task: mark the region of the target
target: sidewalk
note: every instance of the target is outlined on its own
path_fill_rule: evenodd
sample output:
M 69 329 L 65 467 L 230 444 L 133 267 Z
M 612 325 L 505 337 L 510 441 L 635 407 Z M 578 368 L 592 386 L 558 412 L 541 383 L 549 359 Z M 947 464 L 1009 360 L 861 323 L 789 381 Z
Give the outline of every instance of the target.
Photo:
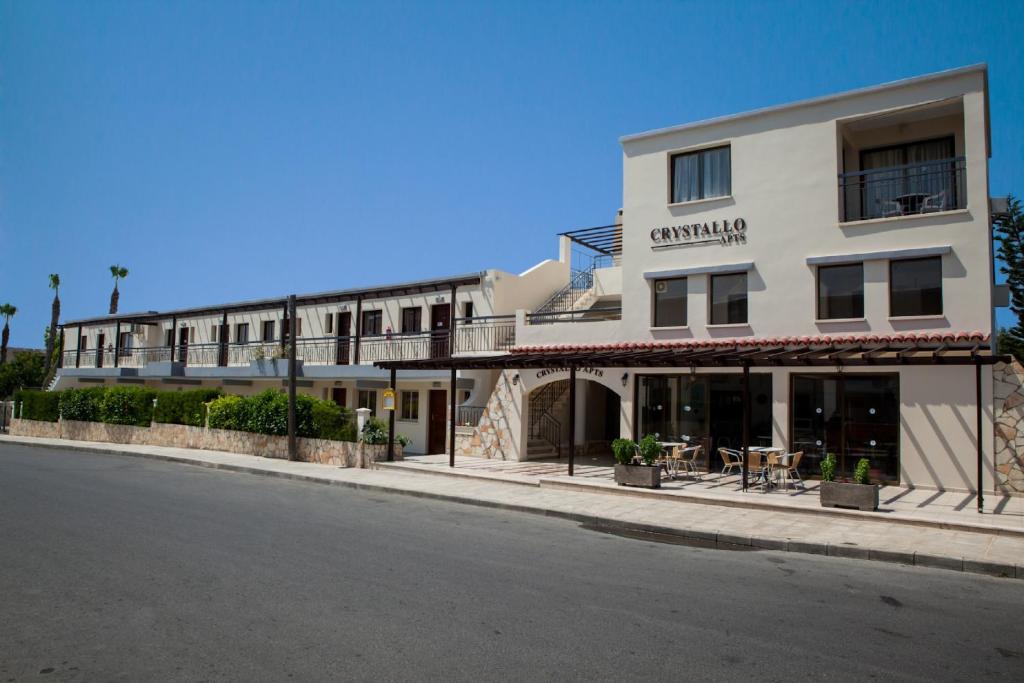
M 740 507 L 643 496 L 612 496 L 605 492 L 535 485 L 517 485 L 493 479 L 433 475 L 390 467 L 372 470 L 350 469 L 212 451 L 19 437 L 0 436 L 0 458 L 7 444 L 139 456 L 232 471 L 283 477 L 359 489 L 398 493 L 501 509 L 554 516 L 602 527 L 663 534 L 725 545 L 743 545 L 775 550 L 902 563 L 1024 579 L 1024 536 L 990 530 L 982 532 L 913 525 L 899 522 L 866 520 L 854 515 L 810 515 L 793 510 Z

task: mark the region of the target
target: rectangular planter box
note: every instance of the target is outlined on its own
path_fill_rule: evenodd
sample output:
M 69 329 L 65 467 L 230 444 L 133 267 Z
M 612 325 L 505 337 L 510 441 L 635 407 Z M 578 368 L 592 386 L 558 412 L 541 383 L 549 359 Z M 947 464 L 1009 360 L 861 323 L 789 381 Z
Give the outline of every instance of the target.
M 628 465 L 616 464 L 614 468 L 614 475 L 616 483 L 620 485 L 626 485 L 650 488 L 660 488 L 661 474 L 661 466 Z
M 280 377 L 284 378 L 288 376 L 289 360 L 285 358 L 280 359 L 258 359 L 250 361 L 250 369 L 253 374 L 265 377 Z M 296 360 L 296 374 L 302 376 L 303 360 Z
M 872 511 L 877 510 L 879 502 L 879 487 L 875 485 L 868 485 L 855 483 L 835 482 L 822 481 L 820 488 L 820 501 L 822 507 L 833 507 L 857 509 L 863 511 Z

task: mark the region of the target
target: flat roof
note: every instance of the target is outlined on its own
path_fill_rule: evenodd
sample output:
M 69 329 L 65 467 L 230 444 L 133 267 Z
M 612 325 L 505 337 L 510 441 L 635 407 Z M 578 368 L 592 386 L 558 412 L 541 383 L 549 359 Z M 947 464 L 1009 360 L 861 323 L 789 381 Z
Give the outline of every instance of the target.
M 485 270 L 474 273 L 435 279 L 420 280 L 366 288 L 355 288 L 296 295 L 297 305 L 313 305 L 354 300 L 358 298 L 381 298 L 444 290 L 456 286 L 477 285 L 483 280 Z M 171 317 L 184 317 L 215 313 L 266 310 L 283 307 L 288 299 L 286 295 L 281 297 L 247 300 L 222 304 L 160 311 L 149 311 L 93 317 L 66 321 L 62 326 L 87 325 L 121 322 L 134 322 L 138 323 L 153 322 Z
M 626 135 L 619 138 L 620 145 L 642 139 L 714 125 L 809 106 L 821 104 L 842 99 L 890 90 L 933 81 L 945 79 L 965 74 L 979 72 L 987 77 L 987 63 L 980 63 L 884 83 L 778 105 L 774 105 L 738 113 Z

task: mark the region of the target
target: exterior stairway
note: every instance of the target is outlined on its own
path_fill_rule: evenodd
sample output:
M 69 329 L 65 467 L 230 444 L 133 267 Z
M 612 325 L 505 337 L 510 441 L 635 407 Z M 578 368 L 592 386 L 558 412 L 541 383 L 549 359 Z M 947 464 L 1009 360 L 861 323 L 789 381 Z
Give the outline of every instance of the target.
M 529 426 L 527 448 L 527 454 L 529 458 L 561 457 L 562 447 L 562 426 L 568 411 L 568 380 L 560 380 L 544 386 L 533 393 L 529 399 Z
M 585 270 L 574 270 L 567 285 L 553 294 L 548 300 L 533 312 L 534 316 L 551 316 L 554 321 L 558 314 L 585 309 L 592 305 L 596 298 L 594 290 L 594 268 L 592 266 Z

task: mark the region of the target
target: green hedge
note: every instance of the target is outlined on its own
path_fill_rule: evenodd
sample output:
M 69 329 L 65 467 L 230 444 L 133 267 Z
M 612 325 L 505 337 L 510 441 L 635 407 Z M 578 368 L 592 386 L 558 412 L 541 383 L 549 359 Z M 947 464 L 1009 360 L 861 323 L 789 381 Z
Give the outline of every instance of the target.
M 209 408 L 209 424 L 211 428 L 243 431 L 278 436 L 286 436 L 288 432 L 288 395 L 273 389 L 269 389 L 252 397 L 224 396 L 213 401 Z M 332 402 L 319 400 L 307 395 L 300 394 L 296 398 L 296 434 L 301 437 L 351 441 L 356 441 L 356 431 L 350 410 L 340 408 Z
M 224 393 L 219 389 L 198 389 L 188 391 L 160 392 L 157 396 L 157 403 L 153 413 L 153 421 L 158 423 L 175 424 L 194 426 L 205 426 L 205 404 L 221 397 Z
M 37 390 L 18 390 L 14 392 L 15 410 L 15 417 L 21 417 L 25 419 L 52 422 L 56 422 L 59 417 L 59 393 Z
M 107 389 L 99 402 L 99 420 L 105 423 L 149 427 L 152 421 L 153 411 L 153 401 L 159 393 L 155 390 L 136 387 L 112 387 Z
M 108 389 L 101 387 L 93 387 L 82 389 L 70 389 L 59 392 L 60 410 L 64 420 L 90 421 L 95 422 L 100 420 L 100 413 L 99 404 Z

